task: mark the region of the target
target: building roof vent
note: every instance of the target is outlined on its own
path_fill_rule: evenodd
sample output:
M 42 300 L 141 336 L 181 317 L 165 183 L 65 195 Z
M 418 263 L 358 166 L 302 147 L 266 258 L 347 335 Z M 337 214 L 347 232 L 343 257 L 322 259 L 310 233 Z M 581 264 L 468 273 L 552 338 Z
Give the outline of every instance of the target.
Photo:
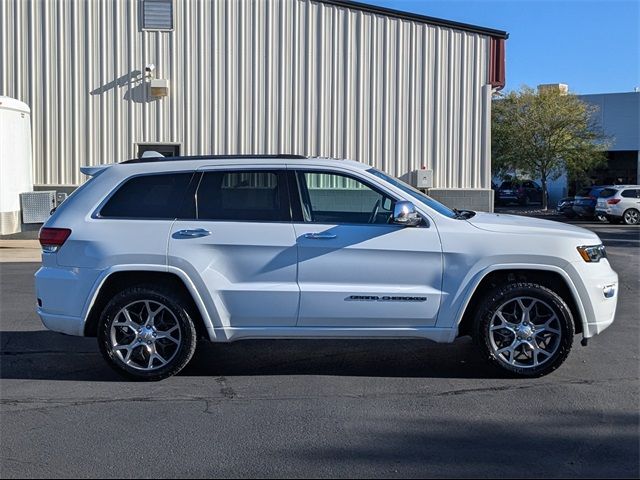
M 148 30 L 173 30 L 173 0 L 142 0 L 143 29 Z

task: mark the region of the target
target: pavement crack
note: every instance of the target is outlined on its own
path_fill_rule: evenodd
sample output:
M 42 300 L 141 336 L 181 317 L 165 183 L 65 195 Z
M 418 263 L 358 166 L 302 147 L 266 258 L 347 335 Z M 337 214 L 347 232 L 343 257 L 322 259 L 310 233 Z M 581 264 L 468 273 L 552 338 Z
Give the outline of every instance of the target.
M 461 395 L 476 393 L 509 391 L 514 390 L 523 390 L 535 388 L 540 388 L 554 386 L 579 385 L 590 385 L 624 381 L 638 381 L 634 378 L 612 378 L 614 379 L 592 380 L 574 380 L 558 383 L 545 382 L 543 383 L 534 383 L 522 385 L 509 385 L 490 387 L 451 390 L 435 394 L 434 396 L 441 397 Z

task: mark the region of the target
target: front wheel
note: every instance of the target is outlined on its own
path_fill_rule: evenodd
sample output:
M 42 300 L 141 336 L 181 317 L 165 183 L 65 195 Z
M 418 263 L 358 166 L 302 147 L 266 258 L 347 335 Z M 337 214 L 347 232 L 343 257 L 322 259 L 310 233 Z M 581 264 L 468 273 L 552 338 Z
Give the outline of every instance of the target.
M 548 374 L 560 366 L 567 357 L 572 346 L 574 331 L 573 319 L 569 308 L 562 298 L 550 289 L 536 283 L 518 283 L 514 282 L 497 287 L 487 295 L 476 316 L 475 323 L 475 338 L 485 356 L 490 362 L 511 374 L 524 377 L 538 377 Z
M 188 310 L 188 302 L 170 290 L 150 285 L 127 288 L 115 296 L 104 309 L 100 321 L 98 331 L 98 343 L 103 356 L 116 371 L 132 379 L 152 381 L 164 379 L 177 373 L 184 368 L 194 354 L 197 338 L 196 329 Z

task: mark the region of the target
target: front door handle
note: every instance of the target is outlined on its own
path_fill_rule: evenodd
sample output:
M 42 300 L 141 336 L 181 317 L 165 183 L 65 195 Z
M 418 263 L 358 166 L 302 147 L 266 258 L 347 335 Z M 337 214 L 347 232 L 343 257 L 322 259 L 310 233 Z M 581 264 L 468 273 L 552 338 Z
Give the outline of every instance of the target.
M 308 239 L 316 239 L 321 240 L 334 239 L 338 236 L 337 235 L 329 233 L 307 233 L 303 236 Z
M 201 228 L 197 229 L 192 229 L 180 230 L 176 232 L 176 235 L 183 237 L 192 238 L 196 238 L 203 237 L 211 235 L 211 231 Z

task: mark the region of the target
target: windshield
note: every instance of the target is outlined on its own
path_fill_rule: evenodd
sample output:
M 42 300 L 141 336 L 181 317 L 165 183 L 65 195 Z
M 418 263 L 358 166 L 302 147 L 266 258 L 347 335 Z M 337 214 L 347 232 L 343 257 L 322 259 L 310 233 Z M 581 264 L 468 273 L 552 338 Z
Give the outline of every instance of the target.
M 457 214 L 452 210 L 422 192 L 407 184 L 378 170 L 371 168 L 366 171 L 384 180 L 412 197 L 416 200 L 426 205 L 441 214 L 450 218 L 456 218 Z

